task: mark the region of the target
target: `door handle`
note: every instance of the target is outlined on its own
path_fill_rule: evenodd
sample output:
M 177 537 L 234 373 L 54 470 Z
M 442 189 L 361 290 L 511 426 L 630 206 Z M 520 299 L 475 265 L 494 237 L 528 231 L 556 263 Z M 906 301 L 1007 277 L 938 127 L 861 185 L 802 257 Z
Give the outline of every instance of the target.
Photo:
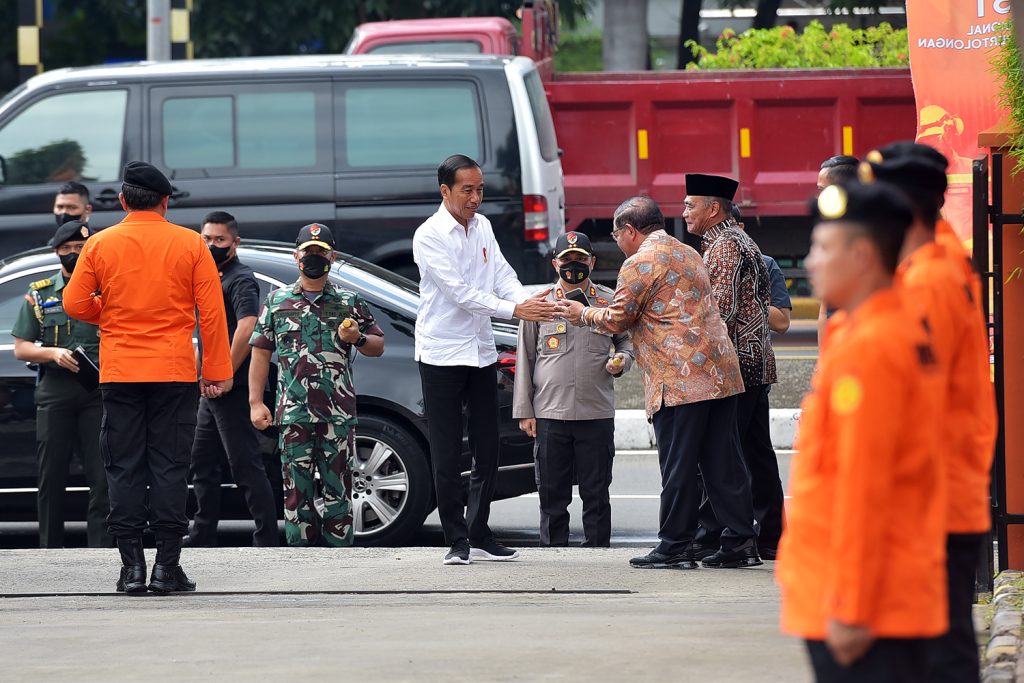
M 92 199 L 92 203 L 96 205 L 98 208 L 107 209 L 117 208 L 118 204 L 118 193 L 112 189 L 106 189 L 96 194 Z

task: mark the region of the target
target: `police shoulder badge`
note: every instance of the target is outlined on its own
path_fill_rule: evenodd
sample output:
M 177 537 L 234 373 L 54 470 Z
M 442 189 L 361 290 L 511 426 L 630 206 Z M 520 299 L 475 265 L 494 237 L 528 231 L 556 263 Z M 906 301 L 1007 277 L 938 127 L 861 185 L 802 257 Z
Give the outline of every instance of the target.
M 38 290 L 52 285 L 53 282 L 52 278 L 45 279 L 33 282 L 29 285 L 30 289 L 34 290 Z

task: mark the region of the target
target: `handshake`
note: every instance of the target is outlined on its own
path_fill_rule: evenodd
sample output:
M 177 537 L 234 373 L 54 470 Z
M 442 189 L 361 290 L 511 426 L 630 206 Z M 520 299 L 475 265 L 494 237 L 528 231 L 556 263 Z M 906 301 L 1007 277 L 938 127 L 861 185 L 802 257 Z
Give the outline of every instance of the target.
M 584 306 L 578 302 L 565 300 L 557 301 L 547 301 L 546 299 L 552 288 L 547 288 L 532 296 L 522 303 L 515 305 L 514 316 L 521 320 L 540 322 L 548 322 L 558 318 L 563 318 L 576 325 L 580 324 L 580 316 Z

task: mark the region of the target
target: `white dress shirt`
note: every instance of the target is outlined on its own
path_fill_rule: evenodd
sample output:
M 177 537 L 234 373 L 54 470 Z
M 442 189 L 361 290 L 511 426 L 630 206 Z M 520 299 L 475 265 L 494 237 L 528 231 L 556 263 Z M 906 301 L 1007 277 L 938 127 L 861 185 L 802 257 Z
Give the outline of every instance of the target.
M 419 226 L 414 235 L 413 254 L 421 275 L 419 304 L 415 330 L 415 359 L 431 365 L 485 367 L 498 361 L 491 323 L 492 316 L 512 320 L 515 306 L 527 299 L 529 295 L 500 251 L 489 220 L 478 213 L 469 223 L 468 231 L 459 224 L 442 203 L 438 211 Z

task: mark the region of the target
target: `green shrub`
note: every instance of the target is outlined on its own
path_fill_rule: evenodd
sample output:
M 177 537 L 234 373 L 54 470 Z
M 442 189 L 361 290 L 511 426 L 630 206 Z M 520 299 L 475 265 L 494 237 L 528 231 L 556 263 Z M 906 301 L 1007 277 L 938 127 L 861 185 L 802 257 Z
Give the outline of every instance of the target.
M 835 26 L 828 32 L 819 21 L 812 21 L 801 34 L 788 26 L 766 29 L 750 29 L 739 35 L 729 29 L 723 32 L 716 41 L 717 52 L 713 53 L 691 40 L 684 45 L 698 58 L 698 63 L 689 65 L 689 70 L 708 69 L 804 68 L 822 68 L 907 66 L 909 62 L 907 29 L 895 29 L 888 23 L 865 29 L 853 29 L 844 24 Z
M 1009 133 L 1009 152 L 1016 160 L 1014 174 L 1024 171 L 1024 79 L 1021 56 L 1016 47 L 1012 21 L 1006 21 L 999 26 L 998 33 L 1000 40 L 998 47 L 993 48 L 990 61 L 999 86 L 997 101 L 998 106 L 1008 111 Z

